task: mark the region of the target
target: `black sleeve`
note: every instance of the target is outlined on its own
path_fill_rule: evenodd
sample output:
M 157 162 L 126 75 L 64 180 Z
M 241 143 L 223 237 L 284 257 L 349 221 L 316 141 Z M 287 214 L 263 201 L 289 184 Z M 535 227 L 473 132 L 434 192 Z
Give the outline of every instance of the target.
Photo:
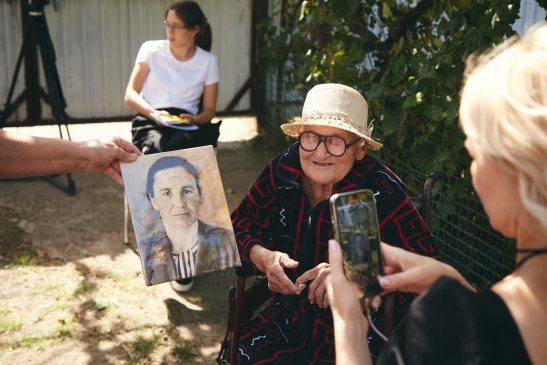
M 474 293 L 461 286 L 456 280 L 444 277 L 440 279 L 423 295 L 414 301 L 407 315 L 391 336 L 377 365 L 395 364 L 414 365 L 444 364 L 448 365 L 475 364 L 527 364 L 531 363 L 515 323 L 504 302 L 491 291 Z

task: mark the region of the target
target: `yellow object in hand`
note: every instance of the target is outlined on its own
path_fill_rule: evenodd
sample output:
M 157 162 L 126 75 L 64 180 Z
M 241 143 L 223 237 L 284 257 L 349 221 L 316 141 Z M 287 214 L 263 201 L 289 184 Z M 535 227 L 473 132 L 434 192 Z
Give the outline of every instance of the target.
M 184 124 L 190 124 L 187 120 L 178 116 L 174 115 L 163 115 L 162 117 L 166 119 L 170 122 L 176 122 Z

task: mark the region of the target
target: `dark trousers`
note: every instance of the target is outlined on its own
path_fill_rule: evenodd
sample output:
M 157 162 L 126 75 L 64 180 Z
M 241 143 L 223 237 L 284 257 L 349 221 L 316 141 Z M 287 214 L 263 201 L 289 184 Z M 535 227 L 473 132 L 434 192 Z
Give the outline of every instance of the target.
M 133 120 L 131 130 L 133 143 L 140 149 L 147 148 L 147 154 L 177 150 L 208 145 L 212 145 L 216 147 L 219 134 L 220 123 L 213 124 L 199 125 L 197 130 L 182 130 L 163 126 L 159 126 L 152 120 L 138 114 Z M 162 108 L 171 114 L 176 115 L 183 113 L 189 113 L 185 110 L 176 108 Z

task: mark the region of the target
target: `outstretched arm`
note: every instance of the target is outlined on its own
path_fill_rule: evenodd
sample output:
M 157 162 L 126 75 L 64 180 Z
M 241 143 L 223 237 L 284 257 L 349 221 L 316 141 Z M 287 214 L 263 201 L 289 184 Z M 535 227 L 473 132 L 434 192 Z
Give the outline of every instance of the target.
M 119 184 L 123 184 L 119 165 L 119 161 L 133 162 L 141 152 L 133 144 L 118 137 L 111 137 L 106 139 L 80 142 L 74 142 L 61 139 L 28 136 L 0 130 L 0 178 L 12 178 L 62 173 L 74 171 L 103 171 Z
M 327 292 L 333 315 L 334 323 L 335 340 L 336 364 L 343 365 L 362 365 L 371 364 L 371 360 L 367 343 L 368 323 L 362 312 L 361 306 L 350 283 L 344 275 L 343 266 L 342 252 L 338 243 L 334 240 L 329 240 L 329 261 L 331 269 L 330 273 L 326 280 L 327 286 Z

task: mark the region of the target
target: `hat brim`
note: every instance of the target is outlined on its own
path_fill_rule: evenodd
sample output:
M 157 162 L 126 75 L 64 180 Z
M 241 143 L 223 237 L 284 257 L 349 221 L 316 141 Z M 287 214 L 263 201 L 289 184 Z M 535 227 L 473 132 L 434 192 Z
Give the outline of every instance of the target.
M 352 123 L 342 116 L 328 115 L 323 114 L 318 116 L 316 115 L 304 118 L 296 117 L 289 122 L 281 125 L 282 132 L 291 137 L 298 138 L 303 129 L 304 126 L 316 125 L 321 126 L 328 126 L 338 128 L 355 134 L 366 141 L 367 148 L 374 150 L 378 150 L 382 148 L 383 144 L 373 139 L 367 135 L 365 131 Z

